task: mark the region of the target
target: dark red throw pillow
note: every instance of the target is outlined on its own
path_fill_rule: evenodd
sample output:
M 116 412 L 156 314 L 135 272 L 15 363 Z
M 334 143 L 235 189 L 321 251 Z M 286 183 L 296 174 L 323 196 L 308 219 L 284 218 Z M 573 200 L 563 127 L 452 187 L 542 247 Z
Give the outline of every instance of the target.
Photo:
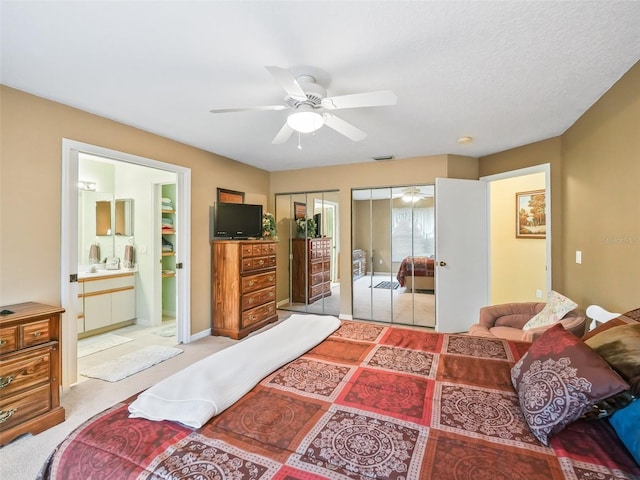
M 532 432 L 544 445 L 548 445 L 548 438 L 590 410 L 598 402 L 629 389 L 629 385 L 596 353 L 577 337 L 564 330 L 560 323 L 546 330 L 532 345 L 527 352 L 514 366 L 511 371 L 511 378 L 518 395 L 521 408 L 525 418 Z

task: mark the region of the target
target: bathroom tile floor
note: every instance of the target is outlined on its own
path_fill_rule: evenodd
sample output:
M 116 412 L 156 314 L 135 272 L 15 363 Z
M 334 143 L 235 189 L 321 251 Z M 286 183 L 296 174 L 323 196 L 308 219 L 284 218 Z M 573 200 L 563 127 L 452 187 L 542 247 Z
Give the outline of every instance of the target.
M 150 345 L 171 346 L 175 346 L 178 344 L 177 337 L 175 330 L 176 322 L 174 317 L 163 317 L 163 322 L 161 326 L 155 327 L 148 327 L 137 325 L 133 325 L 125 327 L 109 332 L 109 333 L 133 339 L 123 344 L 112 347 L 78 359 L 78 372 L 96 366 L 118 357 L 128 354 Z M 78 374 L 78 382 L 82 382 L 88 380 L 88 378 Z

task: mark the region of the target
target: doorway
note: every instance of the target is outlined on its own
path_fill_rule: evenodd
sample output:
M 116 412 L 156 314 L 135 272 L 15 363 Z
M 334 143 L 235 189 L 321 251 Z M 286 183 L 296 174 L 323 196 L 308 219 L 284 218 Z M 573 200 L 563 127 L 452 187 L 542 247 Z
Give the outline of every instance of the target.
M 139 323 L 144 326 L 162 325 L 161 283 L 162 279 L 161 253 L 157 246 L 161 234 L 160 205 L 155 211 L 152 191 L 154 183 L 172 181 L 176 184 L 176 216 L 181 219 L 181 229 L 176 231 L 177 242 L 182 246 L 177 259 L 185 268 L 176 270 L 176 292 L 177 342 L 188 343 L 190 339 L 189 276 L 190 257 L 188 237 L 190 228 L 190 169 L 70 140 L 63 139 L 62 180 L 62 239 L 61 243 L 62 305 L 65 309 L 66 320 L 62 335 L 67 347 L 63 351 L 63 387 L 68 388 L 77 381 L 78 369 L 77 365 L 78 307 L 78 285 L 76 281 L 80 265 L 79 258 L 86 245 L 80 243 L 78 212 L 78 190 L 79 180 L 88 181 L 79 177 L 81 157 L 86 157 L 100 160 L 126 172 L 118 180 L 120 192 L 128 189 L 139 195 L 134 216 L 136 226 L 134 237 L 137 264 L 136 281 L 146 286 L 136 290 L 136 309 Z M 143 172 L 144 181 L 130 172 Z M 129 236 L 113 242 L 129 241 Z M 135 188 L 148 190 L 146 194 Z M 120 256 L 117 249 L 112 255 Z

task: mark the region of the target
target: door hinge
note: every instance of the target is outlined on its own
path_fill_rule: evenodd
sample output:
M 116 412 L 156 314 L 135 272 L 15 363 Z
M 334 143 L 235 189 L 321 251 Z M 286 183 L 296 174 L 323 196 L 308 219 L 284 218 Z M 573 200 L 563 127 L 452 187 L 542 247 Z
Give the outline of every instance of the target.
M 177 264 L 176 262 L 176 269 L 182 269 L 183 267 L 183 266 L 182 262 L 178 262 Z
M 78 274 L 70 274 L 70 283 L 72 283 L 77 282 L 78 278 Z

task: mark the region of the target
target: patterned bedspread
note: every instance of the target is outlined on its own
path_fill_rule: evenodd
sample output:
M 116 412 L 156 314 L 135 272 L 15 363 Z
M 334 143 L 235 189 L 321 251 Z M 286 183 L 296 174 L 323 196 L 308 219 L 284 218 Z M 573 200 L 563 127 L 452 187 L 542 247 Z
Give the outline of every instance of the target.
M 640 478 L 640 468 L 630 457 L 606 420 L 576 422 L 553 438 L 550 447 L 545 447 L 533 437 L 523 419 L 509 376 L 511 365 L 528 349 L 528 344 L 460 335 L 446 335 L 411 329 L 344 321 L 339 329 L 318 346 L 267 377 L 230 408 L 196 431 L 176 423 L 129 419 L 125 401 L 100 414 L 76 430 L 58 447 L 41 473 L 43 478 L 66 480 L 97 478 L 130 479 L 136 478 L 261 479 L 303 480 L 336 479 L 531 480 Z
M 397 279 L 401 286 L 405 286 L 405 277 L 418 276 L 423 276 L 434 277 L 434 259 L 426 257 L 407 257 L 402 260 L 399 270 L 397 274 Z

